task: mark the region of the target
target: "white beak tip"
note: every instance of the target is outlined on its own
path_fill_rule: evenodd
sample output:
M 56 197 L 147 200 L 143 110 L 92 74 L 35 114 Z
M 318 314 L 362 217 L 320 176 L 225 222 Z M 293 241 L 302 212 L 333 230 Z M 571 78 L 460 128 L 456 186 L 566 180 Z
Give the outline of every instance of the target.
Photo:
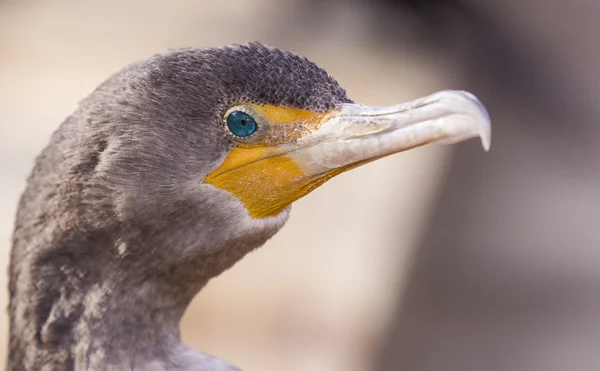
M 489 114 L 487 110 L 483 104 L 476 96 L 469 92 L 465 91 L 455 91 L 452 93 L 457 93 L 461 95 L 465 98 L 469 100 L 474 109 L 475 117 L 477 117 L 477 122 L 479 129 L 478 133 L 482 143 L 483 148 L 487 153 L 490 149 L 491 143 L 491 120 Z

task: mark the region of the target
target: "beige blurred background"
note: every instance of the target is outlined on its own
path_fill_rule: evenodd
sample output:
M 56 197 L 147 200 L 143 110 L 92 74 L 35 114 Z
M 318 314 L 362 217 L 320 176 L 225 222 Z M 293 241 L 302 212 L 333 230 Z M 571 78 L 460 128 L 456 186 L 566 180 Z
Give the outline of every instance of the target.
M 186 1 L 0 1 L 0 259 L 6 268 L 16 205 L 34 158 L 64 118 L 105 78 L 128 63 L 171 48 L 215 46 L 259 40 L 309 57 L 338 79 L 354 100 L 368 104 L 392 104 L 448 88 L 468 89 L 478 95 L 490 109 L 494 130 L 491 153 L 485 154 L 475 141 L 451 147 L 428 147 L 393 156 L 339 176 L 295 204 L 288 224 L 276 237 L 209 284 L 192 303 L 181 326 L 186 344 L 230 361 L 248 371 L 362 371 L 366 370 L 455 371 L 600 371 L 600 321 L 600 115 L 597 103 L 600 91 L 599 5 L 591 1 L 502 0 L 382 0 L 367 2 L 356 0 L 258 0 L 218 2 Z M 4 312 L 0 324 L 0 358 L 5 359 L 7 322 Z M 8 300 L 3 290 L 0 303 L 5 308 Z M 7 286 L 7 276 L 0 275 L 0 286 Z

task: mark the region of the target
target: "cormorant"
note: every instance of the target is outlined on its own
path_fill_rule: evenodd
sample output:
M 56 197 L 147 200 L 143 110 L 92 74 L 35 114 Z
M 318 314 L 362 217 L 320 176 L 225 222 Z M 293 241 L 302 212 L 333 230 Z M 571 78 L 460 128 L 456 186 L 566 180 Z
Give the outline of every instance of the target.
M 287 220 L 292 203 L 339 173 L 381 157 L 429 143 L 451 143 L 479 136 L 487 150 L 491 139 L 489 116 L 476 98 L 463 91 L 445 91 L 408 103 L 387 107 L 369 107 L 353 103 L 339 84 L 316 64 L 291 53 L 257 43 L 229 47 L 174 50 L 128 66 L 99 86 L 61 125 L 37 159 L 18 208 L 10 263 L 10 340 L 7 370 L 236 370 L 227 363 L 192 350 L 180 342 L 179 321 L 192 298 L 210 280 L 274 235 Z

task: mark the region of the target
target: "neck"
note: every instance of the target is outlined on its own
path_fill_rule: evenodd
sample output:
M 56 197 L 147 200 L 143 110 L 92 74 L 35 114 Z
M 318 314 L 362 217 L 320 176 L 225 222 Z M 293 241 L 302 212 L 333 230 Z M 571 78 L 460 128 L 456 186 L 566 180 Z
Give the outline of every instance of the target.
M 40 369 L 42 364 L 50 370 L 78 369 L 124 369 L 233 370 L 231 366 L 185 347 L 180 341 L 179 324 L 182 316 L 192 298 L 212 277 L 232 265 L 244 253 L 218 252 L 181 262 L 161 265 L 149 267 L 147 259 L 138 256 L 134 244 L 129 248 L 98 238 L 95 244 L 89 243 L 85 246 L 65 243 L 59 248 L 35 249 L 47 252 L 21 264 L 33 267 L 34 277 L 20 274 L 19 280 L 11 282 L 11 345 L 8 370 L 23 370 Z M 147 251 L 148 241 L 144 241 L 145 247 L 142 251 Z M 202 366 L 210 363 L 210 368 Z
M 176 364 L 178 370 L 206 370 L 202 365 L 208 362 L 217 364 L 219 361 L 190 349 L 183 345 L 180 340 L 179 324 L 189 298 L 179 298 L 163 293 L 165 286 L 157 283 L 127 288 L 109 283 L 95 286 L 88 291 L 83 299 L 83 310 L 79 320 L 73 324 L 73 345 L 71 351 L 75 369 L 105 369 L 107 365 L 113 365 L 115 370 L 132 369 L 141 370 L 152 369 L 163 370 L 174 369 Z
M 143 286 L 129 287 L 113 282 L 105 282 L 91 286 L 79 302 L 82 309 L 79 318 L 70 324 L 71 329 L 72 345 L 70 350 L 76 369 L 101 369 L 104 365 L 112 364 L 119 369 L 125 369 L 131 365 L 136 365 L 136 369 L 150 362 L 166 361 L 176 356 L 180 347 L 179 324 L 185 306 L 175 301 L 171 302 L 163 297 L 158 301 L 157 287 L 151 283 Z

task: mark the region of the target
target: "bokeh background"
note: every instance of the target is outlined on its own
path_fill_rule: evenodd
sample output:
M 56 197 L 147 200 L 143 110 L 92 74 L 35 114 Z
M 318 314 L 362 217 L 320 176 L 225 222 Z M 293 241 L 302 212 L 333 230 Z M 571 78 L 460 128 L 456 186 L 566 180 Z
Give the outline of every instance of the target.
M 128 63 L 171 48 L 215 46 L 259 40 L 309 57 L 334 75 L 357 102 L 380 105 L 393 104 L 448 88 L 469 90 L 479 96 L 489 109 L 493 124 L 492 152 L 484 153 L 476 140 L 449 147 L 425 147 L 379 161 L 337 177 L 295 205 L 289 223 L 276 237 L 209 284 L 192 303 L 181 326 L 186 344 L 231 361 L 248 371 L 478 371 L 600 371 L 600 83 L 600 2 L 587 0 L 352 0 L 122 1 L 32 1 L 0 0 L 0 262 L 6 268 L 16 205 L 34 158 L 64 118 L 105 78 Z M 0 359 L 6 358 L 7 321 L 4 312 L 0 322 Z M 7 289 L 2 290 L 0 306 L 7 306 Z M 7 275 L 0 275 L 0 286 L 7 287 Z

